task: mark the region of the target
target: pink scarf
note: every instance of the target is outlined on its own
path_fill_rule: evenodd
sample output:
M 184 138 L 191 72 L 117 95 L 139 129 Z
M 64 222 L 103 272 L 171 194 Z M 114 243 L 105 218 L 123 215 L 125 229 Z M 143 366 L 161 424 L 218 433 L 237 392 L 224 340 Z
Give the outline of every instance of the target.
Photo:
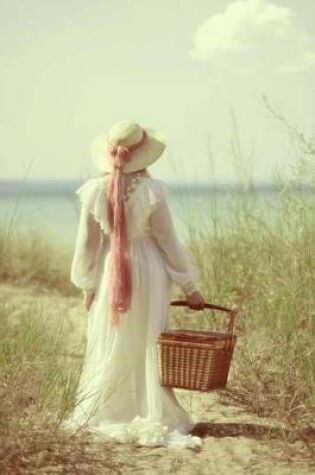
M 131 160 L 133 152 L 142 146 L 146 138 L 146 134 L 144 130 L 142 140 L 131 146 L 109 145 L 109 151 L 113 161 L 113 169 L 108 186 L 107 197 L 107 217 L 111 230 L 111 256 L 109 282 L 109 318 L 112 326 L 119 326 L 119 312 L 124 313 L 130 309 L 131 304 L 132 286 L 131 267 L 128 240 L 124 197 L 124 175 L 122 169 L 125 164 Z

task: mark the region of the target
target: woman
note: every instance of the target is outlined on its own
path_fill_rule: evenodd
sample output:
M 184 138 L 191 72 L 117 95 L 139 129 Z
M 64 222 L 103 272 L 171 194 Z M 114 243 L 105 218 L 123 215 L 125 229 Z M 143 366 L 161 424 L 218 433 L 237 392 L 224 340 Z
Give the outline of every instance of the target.
M 82 208 L 71 272 L 71 281 L 84 292 L 84 299 L 88 314 L 87 347 L 74 410 L 67 420 L 63 422 L 62 428 L 70 431 L 85 428 L 100 436 L 121 442 L 134 442 L 148 446 L 191 447 L 200 446 L 202 442 L 199 437 L 192 437 L 189 433 L 193 426 L 190 416 L 178 401 L 172 389 L 161 386 L 159 382 L 156 343 L 156 335 L 169 327 L 169 310 L 172 282 L 181 287 L 191 308 L 203 309 L 204 301 L 194 284 L 197 275 L 187 253 L 176 236 L 166 199 L 166 187 L 161 181 L 151 178 L 146 168 L 160 157 L 165 147 L 165 139 L 159 132 L 143 128 L 131 121 L 122 121 L 113 126 L 108 134 L 99 136 L 92 144 L 92 153 L 95 163 L 105 174 L 101 177 L 89 179 L 77 192 L 82 202 Z

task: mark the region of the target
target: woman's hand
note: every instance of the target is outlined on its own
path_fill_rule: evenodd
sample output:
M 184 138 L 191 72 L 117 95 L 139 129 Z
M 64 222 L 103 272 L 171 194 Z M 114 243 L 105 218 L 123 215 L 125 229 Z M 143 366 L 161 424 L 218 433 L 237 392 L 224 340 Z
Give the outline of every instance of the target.
M 83 291 L 83 298 L 84 304 L 86 308 L 86 309 L 88 312 L 93 302 L 95 296 L 95 292 L 94 290 L 91 290 L 87 291 Z
M 205 302 L 201 294 L 196 290 L 196 291 L 191 292 L 186 298 L 189 308 L 196 310 L 201 310 L 204 308 Z

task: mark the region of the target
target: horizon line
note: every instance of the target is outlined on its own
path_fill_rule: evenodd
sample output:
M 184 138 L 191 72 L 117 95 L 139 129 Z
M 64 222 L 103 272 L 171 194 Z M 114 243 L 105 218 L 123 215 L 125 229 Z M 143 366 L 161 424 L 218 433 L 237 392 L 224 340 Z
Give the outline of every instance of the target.
M 0 195 L 19 193 L 24 193 L 29 194 L 46 192 L 52 194 L 59 194 L 73 192 L 82 184 L 87 180 L 83 179 L 34 178 L 26 180 L 24 179 L 0 179 Z M 231 190 L 254 191 L 274 191 L 280 188 L 282 185 L 275 182 L 253 181 L 247 183 L 243 183 L 235 181 L 227 182 L 215 182 L 211 183 L 203 182 L 174 182 L 163 180 L 171 189 L 179 191 L 186 188 L 192 191 L 214 191 L 219 192 Z M 311 187 L 302 182 L 300 183 L 288 184 L 285 189 L 304 191 L 311 191 Z

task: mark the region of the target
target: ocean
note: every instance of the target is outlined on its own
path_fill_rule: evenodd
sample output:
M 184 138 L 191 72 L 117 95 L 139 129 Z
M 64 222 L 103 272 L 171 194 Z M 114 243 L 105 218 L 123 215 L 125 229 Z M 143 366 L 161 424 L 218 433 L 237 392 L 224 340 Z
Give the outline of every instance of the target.
M 69 245 L 74 244 L 80 212 L 80 203 L 74 192 L 78 185 L 77 183 L 48 183 L 42 182 L 34 184 L 13 184 L 2 182 L 0 186 L 0 221 L 1 229 L 9 233 L 13 231 L 37 231 L 44 232 L 52 242 Z M 185 240 L 188 235 L 190 228 L 199 228 L 205 226 L 209 229 L 214 225 L 211 217 L 217 216 L 228 224 L 231 214 L 231 210 L 237 201 L 243 198 L 249 207 L 256 202 L 270 217 L 275 216 L 279 202 L 279 198 L 275 188 L 268 185 L 257 188 L 255 193 L 249 190 L 245 192 L 230 186 L 222 187 L 194 187 L 184 185 L 174 187 L 170 186 L 168 201 L 175 227 L 181 239 Z

